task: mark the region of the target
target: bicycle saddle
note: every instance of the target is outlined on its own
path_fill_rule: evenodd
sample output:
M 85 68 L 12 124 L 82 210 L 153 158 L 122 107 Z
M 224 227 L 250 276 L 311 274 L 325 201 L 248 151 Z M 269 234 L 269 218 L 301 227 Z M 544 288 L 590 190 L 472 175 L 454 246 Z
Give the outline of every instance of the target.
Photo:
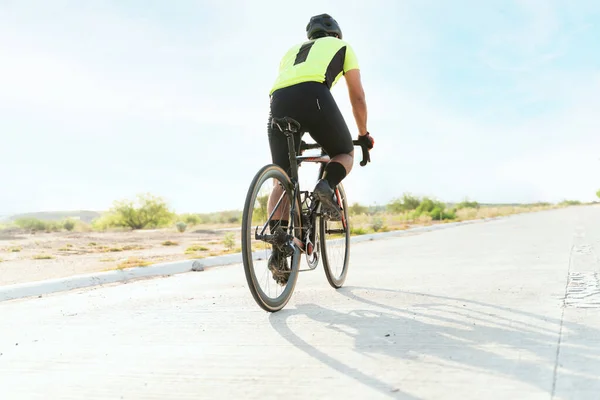
M 277 126 L 280 131 L 284 132 L 299 133 L 301 127 L 300 123 L 294 119 L 289 117 L 285 117 L 277 118 L 273 117 L 271 120 L 271 126 Z

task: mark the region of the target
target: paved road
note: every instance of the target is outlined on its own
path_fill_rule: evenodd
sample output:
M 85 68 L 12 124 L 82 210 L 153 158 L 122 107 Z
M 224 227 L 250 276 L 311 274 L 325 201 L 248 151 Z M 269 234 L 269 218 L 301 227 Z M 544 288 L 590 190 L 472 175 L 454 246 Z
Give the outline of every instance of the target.
M 597 275 L 600 270 L 600 207 L 585 207 L 532 214 L 404 237 L 354 245 L 352 267 L 346 287 L 336 292 L 328 286 L 322 269 L 301 274 L 295 295 L 285 310 L 270 316 L 256 306 L 246 286 L 241 265 L 128 284 L 52 295 L 42 298 L 0 303 L 0 398 L 4 400 L 39 399 L 273 399 L 277 398 L 320 399 L 599 399 L 600 387 L 600 304 Z

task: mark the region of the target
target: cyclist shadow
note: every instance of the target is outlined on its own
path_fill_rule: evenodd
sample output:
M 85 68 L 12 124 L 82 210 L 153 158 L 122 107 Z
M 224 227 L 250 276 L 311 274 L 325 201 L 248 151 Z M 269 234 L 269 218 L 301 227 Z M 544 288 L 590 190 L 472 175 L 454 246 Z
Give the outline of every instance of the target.
M 600 331 L 589 327 L 505 307 L 464 299 L 394 290 L 357 287 L 346 287 L 338 290 L 339 294 L 365 305 L 365 309 L 354 309 L 348 312 L 334 311 L 315 304 L 299 304 L 296 309 L 288 308 L 270 316 L 271 326 L 293 345 L 332 368 L 392 398 L 414 399 L 417 398 L 401 391 L 396 387 L 366 372 L 359 366 L 348 365 L 314 346 L 292 330 L 289 318 L 298 315 L 307 317 L 334 331 L 331 341 L 335 342 L 336 335 L 346 335 L 354 341 L 354 350 L 367 357 L 377 354 L 387 357 L 443 366 L 437 368 L 482 372 L 520 381 L 550 393 L 554 391 L 553 379 L 557 353 L 558 333 L 562 324 L 563 336 L 568 336 L 570 342 L 577 343 L 578 337 L 587 338 L 590 345 L 569 345 L 569 368 L 563 367 L 560 374 L 567 376 L 572 386 L 592 388 L 600 385 L 598 374 L 593 373 L 600 365 L 600 349 L 591 346 L 591 339 L 600 337 Z M 385 302 L 398 296 L 405 298 L 406 309 L 392 306 Z

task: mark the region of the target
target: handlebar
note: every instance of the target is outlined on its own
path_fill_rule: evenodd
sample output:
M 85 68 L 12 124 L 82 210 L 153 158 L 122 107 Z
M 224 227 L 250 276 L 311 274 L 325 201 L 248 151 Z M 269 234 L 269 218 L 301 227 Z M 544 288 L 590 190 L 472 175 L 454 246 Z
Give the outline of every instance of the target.
M 366 145 L 362 143 L 357 140 L 353 140 L 353 146 L 360 146 L 362 150 L 362 159 L 360 165 L 364 167 L 367 163 L 371 161 L 370 156 L 369 150 Z M 323 148 L 320 144 L 316 143 L 311 144 L 307 143 L 302 140 L 300 147 L 300 151 L 307 150 Z

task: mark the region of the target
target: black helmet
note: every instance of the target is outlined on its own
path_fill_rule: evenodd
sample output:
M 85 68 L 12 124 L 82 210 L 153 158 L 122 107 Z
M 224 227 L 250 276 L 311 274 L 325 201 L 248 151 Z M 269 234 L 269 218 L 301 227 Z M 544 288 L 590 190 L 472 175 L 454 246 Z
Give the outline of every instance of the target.
M 320 14 L 322 15 L 312 16 L 306 28 L 306 30 L 308 39 L 311 40 L 319 37 L 336 35 L 340 39 L 342 39 L 342 33 L 337 21 L 327 14 Z

